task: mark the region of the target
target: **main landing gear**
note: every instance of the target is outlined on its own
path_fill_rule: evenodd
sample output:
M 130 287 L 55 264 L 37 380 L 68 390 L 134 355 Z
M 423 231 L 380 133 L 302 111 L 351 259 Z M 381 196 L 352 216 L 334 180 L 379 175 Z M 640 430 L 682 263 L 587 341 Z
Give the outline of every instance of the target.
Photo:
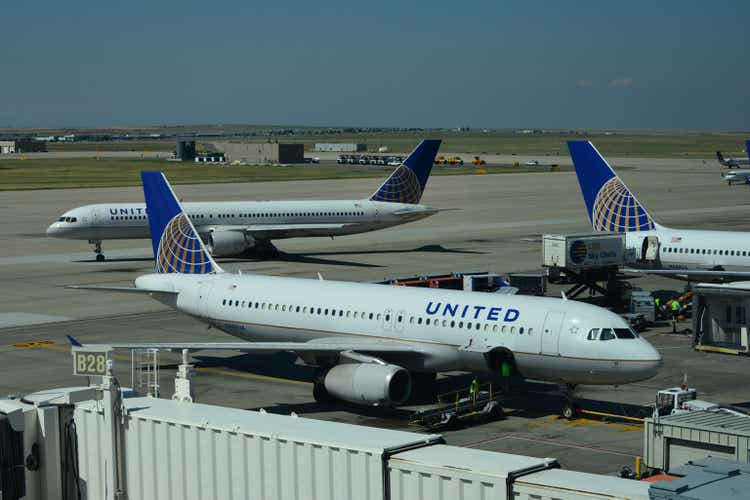
M 576 419 L 577 414 L 577 405 L 575 399 L 574 393 L 576 386 L 573 384 L 565 384 L 560 386 L 561 394 L 561 406 L 560 413 L 563 418 L 570 420 Z
M 102 251 L 102 241 L 100 240 L 89 240 L 89 243 L 95 245 L 94 252 L 96 254 L 96 258 L 95 256 L 97 262 L 101 262 L 105 261 L 105 257 Z

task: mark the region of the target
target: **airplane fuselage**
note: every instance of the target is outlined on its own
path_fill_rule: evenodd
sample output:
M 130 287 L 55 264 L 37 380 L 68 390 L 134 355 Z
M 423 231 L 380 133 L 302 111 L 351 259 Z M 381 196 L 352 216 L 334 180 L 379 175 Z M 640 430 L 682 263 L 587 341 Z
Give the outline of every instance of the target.
M 637 261 L 644 262 L 644 241 L 647 237 L 658 238 L 658 260 L 651 262 L 665 269 L 694 269 L 698 268 L 707 269 L 719 268 L 730 269 L 750 269 L 750 233 L 730 231 L 696 230 L 686 230 L 666 228 L 662 227 L 654 230 L 630 232 L 626 233 L 626 246 L 635 253 Z
M 192 202 L 183 205 L 200 235 L 204 237 L 212 231 L 241 226 L 265 231 L 268 225 L 278 229 L 268 233 L 268 239 L 279 239 L 303 236 L 338 236 L 368 232 L 414 221 L 433 215 L 437 211 L 427 206 L 366 200 L 311 200 L 305 201 Z M 145 203 L 111 203 L 82 206 L 66 212 L 48 228 L 47 235 L 59 238 L 85 240 L 139 239 L 149 238 L 149 229 Z M 283 226 L 294 226 L 294 231 L 285 231 Z
M 558 299 L 376 285 L 342 282 L 228 274 L 204 275 L 154 274 L 137 278 L 135 287 L 179 293 L 176 299 L 160 298 L 177 309 L 246 341 L 303 341 L 329 339 L 352 341 L 374 340 L 407 343 L 422 352 L 420 357 L 381 358 L 415 372 L 470 371 L 496 371 L 491 354 L 496 351 L 511 353 L 516 367 L 527 378 L 569 384 L 621 384 L 649 378 L 655 374 L 661 363 L 660 355 L 648 342 L 633 334 L 623 319 L 607 310 L 583 303 Z M 624 337 L 608 340 L 588 340 L 592 330 L 603 328 L 619 332 Z

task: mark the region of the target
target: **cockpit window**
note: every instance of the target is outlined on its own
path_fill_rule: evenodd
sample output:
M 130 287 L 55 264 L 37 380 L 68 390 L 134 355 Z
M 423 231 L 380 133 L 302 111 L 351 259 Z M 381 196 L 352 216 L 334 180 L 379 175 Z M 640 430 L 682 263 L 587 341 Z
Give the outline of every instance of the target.
M 615 328 L 614 331 L 615 334 L 618 339 L 635 339 L 637 336 L 631 329 L 627 328 Z
M 603 341 L 615 339 L 616 337 L 612 329 L 608 328 L 603 328 L 605 329 L 602 329 L 600 334 L 599 339 Z
M 588 340 L 597 340 L 599 335 L 599 330 L 598 328 L 594 328 L 590 330 L 587 337 Z
M 66 217 L 60 217 L 58 220 L 58 222 L 64 222 L 66 221 Z

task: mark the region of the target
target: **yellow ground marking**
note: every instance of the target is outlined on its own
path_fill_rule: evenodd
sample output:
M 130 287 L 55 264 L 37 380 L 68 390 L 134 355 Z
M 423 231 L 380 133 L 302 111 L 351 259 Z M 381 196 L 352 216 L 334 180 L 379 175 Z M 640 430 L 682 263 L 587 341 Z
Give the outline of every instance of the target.
M 21 343 L 12 344 L 13 347 L 20 348 L 32 348 L 45 346 L 54 344 L 54 341 L 49 341 L 43 340 L 45 341 L 36 341 Z
M 537 428 L 552 424 L 558 424 L 576 428 L 590 425 L 609 426 L 619 427 L 618 432 L 640 431 L 644 428 L 640 425 L 628 424 L 616 422 L 606 422 L 598 419 L 580 418 L 569 420 L 559 416 L 553 415 L 546 417 L 543 421 L 526 424 L 529 429 Z

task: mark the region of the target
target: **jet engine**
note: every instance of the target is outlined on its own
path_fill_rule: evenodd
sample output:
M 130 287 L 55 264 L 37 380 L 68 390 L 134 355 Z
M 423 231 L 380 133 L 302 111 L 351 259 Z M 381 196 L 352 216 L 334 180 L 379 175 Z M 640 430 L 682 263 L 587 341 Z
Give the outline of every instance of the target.
M 254 247 L 255 243 L 254 238 L 239 231 L 214 231 L 209 234 L 207 244 L 209 252 L 215 257 L 226 257 L 238 255 Z
M 407 400 L 411 392 L 411 377 L 408 371 L 399 366 L 389 364 L 369 363 L 347 363 L 337 365 L 330 369 L 324 379 L 325 390 L 332 396 L 353 403 L 377 406 L 389 406 L 401 404 Z

